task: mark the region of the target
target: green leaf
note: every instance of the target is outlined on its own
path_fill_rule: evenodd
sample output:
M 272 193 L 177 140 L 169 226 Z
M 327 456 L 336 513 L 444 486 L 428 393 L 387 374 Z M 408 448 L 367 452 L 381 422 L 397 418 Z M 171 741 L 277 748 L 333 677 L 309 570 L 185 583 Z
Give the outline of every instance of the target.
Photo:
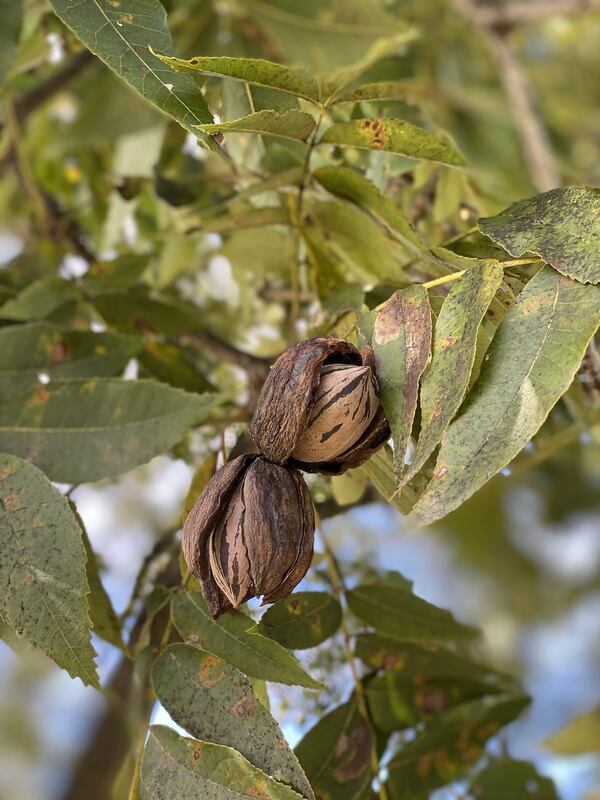
M 395 205 L 391 199 L 383 195 L 375 185 L 365 177 L 356 171 L 347 167 L 328 165 L 315 170 L 313 177 L 328 191 L 337 196 L 347 200 L 370 211 L 408 250 L 422 257 L 426 248 L 420 240 L 410 221 L 403 211 Z
M 378 730 L 390 732 L 411 728 L 423 721 L 428 721 L 461 703 L 488 695 L 491 689 L 483 682 L 461 678 L 435 678 L 425 674 L 413 677 L 407 677 L 400 671 L 388 671 L 383 674 L 372 678 L 367 682 L 366 693 L 371 720 Z
M 73 677 L 79 677 L 86 684 L 99 686 L 94 660 L 95 654 L 90 641 L 90 620 L 88 612 L 86 569 L 86 555 L 79 526 L 67 500 L 37 468 L 12 455 L 2 454 L 0 458 L 0 616 L 31 644 L 41 649 Z
M 274 780 L 253 765 L 234 749 L 225 746 L 183 737 L 170 728 L 152 725 L 143 758 L 140 785 L 143 800 L 163 800 L 167 797 L 182 800 L 236 800 L 259 797 L 263 800 L 301 800 L 301 796 L 289 787 Z
M 416 797 L 428 796 L 429 792 L 454 780 L 466 771 L 481 755 L 486 741 L 521 713 L 529 702 L 529 698 L 499 695 L 465 703 L 437 717 L 431 721 L 417 738 L 405 745 L 393 758 L 388 765 L 389 777 L 386 785 L 390 800 L 411 800 Z
M 360 59 L 361 69 L 366 60 L 365 53 L 370 54 L 381 37 L 389 38 L 391 34 L 397 34 L 407 41 L 414 37 L 414 29 L 400 20 L 398 15 L 383 8 L 379 0 L 363 0 L 350 6 L 346 0 L 312 0 L 302 3 L 291 0 L 246 0 L 245 4 L 253 18 L 268 35 L 270 40 L 277 43 L 277 48 L 289 62 L 310 62 L 319 72 L 327 72 L 340 66 L 350 64 Z
M 235 132 L 260 134 L 274 136 L 297 141 L 306 141 L 314 130 L 315 126 L 314 118 L 306 112 L 292 109 L 282 113 L 271 110 L 262 110 L 238 119 L 216 124 L 206 124 L 198 126 L 204 132 L 213 134 L 222 132 L 226 133 Z
M 331 105 L 346 103 L 371 102 L 384 101 L 406 101 L 411 99 L 415 93 L 415 85 L 413 81 L 391 80 L 393 81 L 383 81 L 364 84 L 358 88 L 337 95 Z
M 182 592 L 175 594 L 172 603 L 172 611 L 174 623 L 182 638 L 221 658 L 249 676 L 265 680 L 291 685 L 298 685 L 313 689 L 321 689 L 322 685 L 313 680 L 302 668 L 294 657 L 281 645 L 257 631 L 254 620 L 240 611 L 232 611 L 223 615 L 216 622 L 211 616 L 200 592 Z
M 469 793 L 475 800 L 506 800 L 510 798 L 527 798 L 527 800 L 559 800 L 553 781 L 549 778 L 540 775 L 532 764 L 507 758 L 500 761 L 495 761 L 488 765 L 476 778 L 470 786 Z
M 308 71 L 298 68 L 293 68 L 262 59 L 219 57 L 206 57 L 198 56 L 187 60 L 156 54 L 160 59 L 178 72 L 199 72 L 206 75 L 238 79 L 254 85 L 263 86 L 282 91 L 299 97 L 318 102 L 320 98 L 320 91 L 318 82 Z
M 55 12 L 86 46 L 137 92 L 163 112 L 176 120 L 185 128 L 193 132 L 198 124 L 209 122 L 212 118 L 200 89 L 191 78 L 176 72 L 151 53 L 149 48 L 168 54 L 173 53 L 173 44 L 167 25 L 166 13 L 159 0 L 120 0 L 117 4 L 112 0 L 51 0 Z
M 333 144 L 364 149 L 383 151 L 400 154 L 413 158 L 427 160 L 455 166 L 463 166 L 467 163 L 454 147 L 440 140 L 435 134 L 403 120 L 386 118 L 382 119 L 355 119 L 345 122 L 334 124 L 326 130 L 318 144 Z
M 134 285 L 147 268 L 149 259 L 147 255 L 126 254 L 111 261 L 103 261 L 94 263 L 80 281 L 81 289 L 88 294 L 93 294 L 127 289 Z
M 31 282 L 17 297 L 8 301 L 0 309 L 0 318 L 22 321 L 41 319 L 46 317 L 62 305 L 79 297 L 78 289 L 75 284 L 58 277 L 52 277 Z
M 481 231 L 515 257 L 534 252 L 561 273 L 584 283 L 600 284 L 600 251 L 598 245 L 600 234 L 600 189 L 588 187 L 568 187 L 556 189 L 516 203 L 498 215 L 480 220 L 479 225 Z
M 593 709 L 578 716 L 557 732 L 545 740 L 544 745 L 555 753 L 567 755 L 576 755 L 581 753 L 600 752 L 600 704 Z
M 420 378 L 429 360 L 431 336 L 431 313 L 427 291 L 419 284 L 397 292 L 385 303 L 376 316 L 372 342 L 380 391 L 380 398 L 390 424 L 394 446 L 394 466 L 397 479 L 401 474 L 416 409 Z
M 365 282 L 384 279 L 400 281 L 402 273 L 400 262 L 395 256 L 393 250 L 395 243 L 388 238 L 383 230 L 366 214 L 348 203 L 342 202 L 322 202 L 306 198 L 302 232 L 309 245 L 318 245 L 329 251 L 343 266 L 342 273 L 347 273 L 348 267 L 358 279 Z
M 486 684 L 490 693 L 515 690 L 518 686 L 512 677 L 499 673 L 473 661 L 467 659 L 437 644 L 428 642 L 424 644 L 401 642 L 372 633 L 363 633 L 356 636 L 355 654 L 369 667 L 377 670 L 396 671 L 407 677 L 418 679 L 470 680 Z
M 2 82 L 10 67 L 17 50 L 22 20 L 22 9 L 20 0 L 0 0 L 0 83 Z
M 336 70 L 326 80 L 328 97 L 326 105 L 333 105 L 337 100 L 337 95 L 347 87 L 360 81 L 361 77 L 384 58 L 394 56 L 406 54 L 406 45 L 417 37 L 417 30 L 407 26 L 404 30 L 394 33 L 390 36 L 388 31 L 385 36 L 376 39 L 362 57 L 354 63 Z
M 186 304 L 154 299 L 142 294 L 115 293 L 97 295 L 93 300 L 94 306 L 109 325 L 126 333 L 158 333 L 163 335 L 176 337 L 183 333 L 200 327 L 200 311 Z
M 408 482 L 423 466 L 441 439 L 444 432 L 458 410 L 467 390 L 475 358 L 478 332 L 483 317 L 503 279 L 503 268 L 496 262 L 482 262 L 468 270 L 452 287 L 443 304 L 435 324 L 432 351 L 432 360 L 422 379 L 420 396 L 421 422 L 419 437 L 412 459 L 403 476 L 403 482 Z
M 360 619 L 367 623 L 386 636 L 401 642 L 450 642 L 470 639 L 477 635 L 477 631 L 471 627 L 458 623 L 449 611 L 440 608 L 413 594 L 409 587 L 383 582 L 376 582 L 359 586 L 347 593 L 348 603 L 351 611 Z
M 129 360 L 138 353 L 142 345 L 141 338 L 127 337 L 109 333 L 94 333 L 90 331 L 64 331 L 46 322 L 33 322 L 27 324 L 10 326 L 0 329 L 0 398 L 5 398 L 38 385 L 38 375 L 43 372 L 52 380 L 76 377 L 111 376 L 120 373 Z
M 573 380 L 589 341 L 597 328 L 600 317 L 600 287 L 584 286 L 555 272 L 551 267 L 544 267 L 525 287 L 504 318 L 492 342 L 478 380 L 465 402 L 461 413 L 449 427 L 444 437 L 431 482 L 411 513 L 412 521 L 424 525 L 441 518 L 458 506 L 515 457 L 542 425 L 551 409 Z
M 295 752 L 311 783 L 318 798 L 327 798 L 327 800 L 360 800 L 372 779 L 371 755 L 372 749 L 372 734 L 368 722 L 359 714 L 355 700 L 339 706 L 325 716 L 308 732 L 297 746 Z
M 188 493 L 184 502 L 184 506 L 183 521 L 185 519 L 213 476 L 216 470 L 217 460 L 217 453 L 210 453 L 201 463 L 194 474 Z
M 288 649 L 308 649 L 316 646 L 332 636 L 340 627 L 342 616 L 341 607 L 337 600 L 326 592 L 297 592 L 288 597 L 273 604 L 262 617 L 260 625 L 267 635 Z
M 174 644 L 161 654 L 154 665 L 152 679 L 157 696 L 174 720 L 189 731 L 194 737 L 235 748 L 254 765 L 275 779 L 288 784 L 310 800 L 316 800 L 303 771 L 274 719 L 257 699 L 248 680 L 238 671 L 216 656 L 189 645 Z
M 402 487 L 398 492 L 394 475 L 393 456 L 389 446 L 385 446 L 376 453 L 363 465 L 358 469 L 365 473 L 368 479 L 374 487 L 385 500 L 393 505 L 404 515 L 408 514 L 414 505 L 425 484 L 421 488 L 415 485 L 418 481 L 418 476 L 413 482 Z
M 139 358 L 140 363 L 155 378 L 176 388 L 180 388 L 189 392 L 203 393 L 215 388 L 203 377 L 186 357 L 182 348 L 174 344 L 153 339 L 149 339 L 145 343 Z
M 59 382 L 39 386 L 28 393 L 14 396 L 0 406 L 0 449 L 23 457 L 39 466 L 52 480 L 73 483 L 93 481 L 125 472 L 166 451 L 180 440 L 189 428 L 203 421 L 215 406 L 215 397 L 211 395 L 197 396 L 150 381 L 131 381 L 115 379 L 91 379 Z
M 77 515 L 86 554 L 86 575 L 89 588 L 89 612 L 93 629 L 98 636 L 122 650 L 126 650 L 121 634 L 121 628 L 109 597 L 101 581 L 96 557 L 90 543 L 89 538 L 80 518 Z
M 356 469 L 349 470 L 343 474 L 331 477 L 331 484 L 332 494 L 337 504 L 341 506 L 350 505 L 354 504 L 360 501 L 365 491 L 367 483 L 367 479 L 365 473 Z

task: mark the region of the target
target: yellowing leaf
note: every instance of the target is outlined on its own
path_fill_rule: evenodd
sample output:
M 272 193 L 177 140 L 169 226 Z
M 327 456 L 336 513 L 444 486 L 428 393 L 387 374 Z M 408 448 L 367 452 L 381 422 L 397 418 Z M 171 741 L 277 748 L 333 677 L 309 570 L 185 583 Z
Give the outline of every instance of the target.
M 441 518 L 458 506 L 515 457 L 540 428 L 551 409 L 573 380 L 586 348 L 600 321 L 600 287 L 585 286 L 561 275 L 549 267 L 544 267 L 524 288 L 502 322 L 493 340 L 478 380 L 458 416 L 448 429 L 442 443 L 431 482 L 411 513 L 412 520 L 422 525 Z

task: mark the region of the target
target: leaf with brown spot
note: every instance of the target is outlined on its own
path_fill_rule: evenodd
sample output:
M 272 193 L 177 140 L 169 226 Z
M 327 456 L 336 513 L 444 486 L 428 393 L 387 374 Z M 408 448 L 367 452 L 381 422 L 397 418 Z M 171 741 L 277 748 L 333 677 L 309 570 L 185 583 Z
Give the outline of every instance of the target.
M 403 120 L 386 118 L 384 119 L 355 119 L 345 122 L 335 123 L 327 129 L 320 140 L 320 144 L 333 144 L 364 149 L 382 150 L 414 158 L 433 161 L 455 166 L 465 166 L 465 160 L 453 146 L 443 141 L 433 133 Z
M 239 119 L 213 124 L 198 125 L 199 129 L 206 133 L 251 133 L 282 138 L 295 141 L 305 142 L 315 130 L 315 122 L 313 116 L 307 112 L 291 109 L 281 113 L 271 110 L 264 110 L 253 113 Z
M 15 395 L 0 405 L 0 448 L 20 456 L 36 464 L 53 480 L 69 483 L 83 483 L 123 473 L 166 451 L 180 440 L 189 428 L 205 420 L 217 403 L 214 395 L 195 395 L 147 380 L 96 379 L 51 382 L 28 393 Z
M 239 80 L 254 85 L 266 87 L 318 102 L 320 98 L 319 82 L 306 70 L 301 68 L 293 68 L 262 59 L 246 58 L 196 56 L 190 59 L 183 59 L 157 54 L 158 58 L 178 72 L 190 74 L 196 73 Z
M 358 712 L 355 700 L 351 700 L 325 715 L 304 737 L 296 748 L 296 753 L 318 797 L 330 800 L 360 800 L 372 779 L 371 757 L 373 736 L 368 723 Z
M 313 680 L 302 668 L 295 658 L 281 645 L 258 630 L 254 620 L 240 611 L 231 611 L 215 620 L 209 612 L 205 601 L 200 592 L 179 591 L 172 600 L 172 613 L 175 626 L 184 639 L 191 639 L 202 648 L 221 657 L 230 664 L 252 677 L 290 685 L 298 685 L 313 689 L 321 689 L 322 685 Z
M 0 398 L 5 398 L 35 386 L 39 383 L 39 373 L 46 373 L 51 380 L 100 376 L 108 377 L 119 374 L 131 358 L 138 354 L 142 346 L 142 338 L 108 333 L 94 333 L 90 331 L 64 331 L 48 322 L 33 322 L 22 325 L 11 325 L 0 329 Z
M 464 703 L 434 718 L 415 739 L 404 745 L 388 764 L 389 776 L 386 786 L 390 800 L 411 800 L 415 797 L 428 796 L 429 792 L 458 778 L 481 756 L 486 741 L 520 714 L 529 703 L 529 698 L 522 696 L 498 695 Z
M 423 376 L 420 395 L 421 423 L 418 441 L 411 462 L 403 473 L 402 482 L 407 483 L 421 469 L 439 442 L 444 432 L 459 408 L 467 389 L 475 357 L 479 327 L 485 313 L 503 279 L 503 270 L 499 263 L 483 261 L 467 270 L 452 287 L 443 304 L 435 324 L 431 362 Z
M 340 605 L 335 598 L 325 592 L 296 592 L 289 597 L 279 601 L 270 607 L 261 619 L 260 628 L 269 636 L 285 647 L 292 649 L 305 649 L 317 646 L 330 637 L 338 630 L 341 623 L 342 613 Z
M 422 286 L 416 285 L 396 292 L 382 307 L 376 315 L 372 344 L 376 362 L 376 372 L 380 390 L 380 398 L 390 424 L 394 446 L 394 464 L 396 476 L 400 476 L 416 410 L 420 378 L 429 360 L 431 335 L 431 313 L 427 292 Z
M 88 610 L 88 585 L 86 577 L 86 555 L 78 522 L 65 498 L 37 468 L 12 455 L 2 454 L 0 458 L 0 617 L 31 644 L 41 649 L 73 677 L 79 677 L 86 684 L 99 687 L 94 661 L 95 653 L 91 644 L 91 623 Z
M 159 699 L 176 722 L 197 738 L 235 748 L 254 765 L 275 779 L 288 784 L 310 800 L 315 800 L 310 784 L 277 724 L 262 704 L 258 702 L 247 678 L 240 672 L 214 656 L 191 645 L 175 644 L 164 651 L 155 663 L 152 676 L 154 688 Z M 200 677 L 215 673 L 217 662 L 220 679 L 213 683 Z
M 143 800 L 239 800 L 250 797 L 259 800 L 301 800 L 302 796 L 288 786 L 273 779 L 257 768 L 233 748 L 208 742 L 183 737 L 170 728 L 162 726 L 152 726 L 143 758 L 140 787 Z
M 540 270 L 521 292 L 501 323 L 491 345 L 479 377 L 457 416 L 446 431 L 434 470 L 434 477 L 412 511 L 411 520 L 421 525 L 440 519 L 457 507 L 514 458 L 537 432 L 552 408 L 571 383 L 581 362 L 586 348 L 600 321 L 600 287 L 580 284 L 547 266 Z

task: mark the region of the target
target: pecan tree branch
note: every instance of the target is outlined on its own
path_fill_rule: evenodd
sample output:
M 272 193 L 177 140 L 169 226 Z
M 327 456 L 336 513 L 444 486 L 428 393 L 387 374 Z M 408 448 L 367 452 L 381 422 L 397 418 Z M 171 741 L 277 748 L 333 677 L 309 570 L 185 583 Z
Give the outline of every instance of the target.
M 454 7 L 478 26 L 486 35 L 490 51 L 496 62 L 499 75 L 521 143 L 529 174 L 537 190 L 543 192 L 558 187 L 561 182 L 559 173 L 547 131 L 538 113 L 524 72 L 506 36 L 510 29 L 492 23 L 485 12 L 493 10 L 498 11 L 505 6 L 495 5 L 485 8 L 473 0 L 453 0 Z
M 47 79 L 16 100 L 14 108 L 20 123 L 31 113 L 37 109 L 66 86 L 89 65 L 94 61 L 94 56 L 89 50 L 83 50 L 75 55 L 62 68 L 55 72 Z

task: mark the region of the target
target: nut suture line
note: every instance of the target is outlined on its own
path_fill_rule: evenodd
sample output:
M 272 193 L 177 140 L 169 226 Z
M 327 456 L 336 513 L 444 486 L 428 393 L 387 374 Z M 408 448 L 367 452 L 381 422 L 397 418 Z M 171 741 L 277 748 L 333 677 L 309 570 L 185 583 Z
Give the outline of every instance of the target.
M 312 561 L 314 538 L 314 509 L 306 483 L 299 470 L 335 475 L 362 464 L 388 440 L 391 431 L 379 400 L 373 353 L 368 346 L 359 350 L 345 340 L 334 337 L 320 337 L 302 342 L 286 350 L 273 366 L 261 391 L 249 431 L 261 453 L 245 453 L 217 470 L 184 522 L 183 551 L 191 572 L 199 579 L 210 613 L 216 617 L 256 596 L 263 596 L 263 605 L 286 597 L 304 577 Z

